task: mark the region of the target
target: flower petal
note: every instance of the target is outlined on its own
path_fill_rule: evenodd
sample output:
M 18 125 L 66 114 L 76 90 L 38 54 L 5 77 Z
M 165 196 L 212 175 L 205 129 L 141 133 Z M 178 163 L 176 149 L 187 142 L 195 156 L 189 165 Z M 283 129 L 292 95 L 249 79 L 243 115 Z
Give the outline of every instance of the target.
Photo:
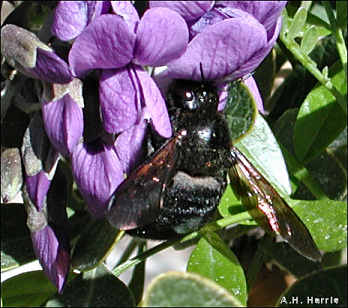
M 148 125 L 149 116 L 147 112 L 146 106 L 142 111 L 140 121 L 129 129 L 121 133 L 117 138 L 115 144 L 115 148 L 118 156 L 122 165 L 123 170 L 128 174 L 132 171 L 143 161 L 146 156 L 146 154 L 143 148 L 144 140 Z
M 27 189 L 28 195 L 32 202 L 35 206 L 38 211 L 42 211 L 41 210 L 44 204 L 45 199 L 47 195 L 48 190 L 50 186 L 51 182 L 44 171 L 40 171 L 35 175 L 26 177 L 25 181 Z
M 190 33 L 190 41 L 195 36 L 203 31 L 207 28 L 216 23 L 226 19 L 235 18 L 250 18 L 254 19 L 254 17 L 248 13 L 238 9 L 222 6 L 223 7 L 218 6 L 214 6 L 214 8 L 202 16 L 201 18 L 188 22 Z
M 134 79 L 131 69 L 127 66 L 127 67 L 115 70 L 102 70 L 100 78 L 99 91 L 99 97 L 103 120 L 103 124 L 106 131 L 110 133 L 119 133 L 130 128 L 137 121 L 138 115 L 138 109 L 140 109 L 140 97 L 136 87 L 137 83 Z
M 259 54 L 253 56 L 256 58 L 257 56 L 261 58 L 260 64 L 265 57 L 266 57 L 273 47 L 279 35 L 280 30 L 282 26 L 282 17 L 279 17 L 276 23 L 268 30 L 267 35 L 267 42 L 260 50 Z
M 7 62 L 12 66 L 30 76 L 52 83 L 68 83 L 74 78 L 67 63 L 54 53 L 52 49 L 38 39 L 37 36 L 30 32 L 14 25 L 5 25 L 1 30 L 1 51 Z
M 158 134 L 165 138 L 169 138 L 172 134 L 171 124 L 166 105 L 162 95 L 154 80 L 150 77 L 146 71 L 139 67 L 136 67 L 136 71 L 139 81 L 145 105 L 149 109 L 147 110 L 151 117 L 151 124 Z
M 219 1 L 218 4 L 220 5 L 224 5 L 242 10 L 250 14 L 256 18 L 259 22 L 263 24 L 267 31 L 273 25 L 280 15 L 285 6 L 288 1 Z
M 107 208 L 109 200 L 117 187 L 123 180 L 123 174 L 122 167 L 116 154 L 114 147 L 104 143 L 101 139 L 96 139 L 96 140 L 87 144 L 79 144 L 75 149 L 71 156 L 72 171 L 77 185 L 86 202 L 87 208 L 93 217 L 98 218 L 102 217 L 103 213 Z
M 259 111 L 262 113 L 264 113 L 264 109 L 263 102 L 261 95 L 259 91 L 258 86 L 255 80 L 251 75 L 250 77 L 243 81 L 246 86 L 248 87 L 254 98 Z
M 131 2 L 127 1 L 112 1 L 111 4 L 113 11 L 118 15 L 122 17 L 128 26 L 134 33 L 136 32 L 136 28 L 140 20 L 138 13 L 134 6 Z
M 43 268 L 46 275 L 56 286 L 59 292 L 61 292 L 64 286 L 69 273 L 70 261 L 70 257 L 69 244 L 63 230 L 59 230 L 59 227 L 54 227 L 47 225 L 42 229 L 31 233 L 31 237 L 36 255 L 38 258 Z
M 255 53 L 250 56 L 249 60 L 244 63 L 241 67 L 234 72 L 234 75 L 239 77 L 237 78 L 239 78 L 247 75 L 254 71 L 260 64 L 269 53 L 273 47 L 278 37 L 281 27 L 281 17 L 280 17 L 277 22 L 277 23 L 273 25 L 267 33 L 267 42 L 262 46 L 261 44 L 259 49 Z
M 73 79 L 73 75 L 70 68 L 66 62 L 59 57 L 54 53 L 38 48 L 37 51 L 37 57 L 35 66 L 32 68 L 25 68 L 26 72 L 35 77 L 49 83 L 65 84 L 70 83 Z
M 88 21 L 88 1 L 59 1 L 55 10 L 54 18 L 51 29 L 51 33 L 63 41 L 67 41 L 72 39 L 78 36 L 87 25 Z
M 211 9 L 214 5 L 214 1 L 189 1 L 191 2 L 185 1 L 149 1 L 149 8 L 161 7 L 165 7 L 173 10 L 177 12 L 187 21 L 199 18 Z
M 133 56 L 133 51 L 135 39 L 135 35 L 120 16 L 114 15 L 106 14 L 98 17 L 93 20 L 76 39 L 69 53 L 69 62 L 76 76 L 80 77 L 86 75 L 91 69 L 102 68 L 119 68 L 124 66 L 130 62 Z
M 20 27 L 10 24 L 3 26 L 1 32 L 1 52 L 4 57 L 8 63 L 12 66 L 16 68 L 17 67 L 17 63 L 23 67 L 32 68 L 35 66 L 37 55 L 36 53 L 38 48 L 44 49 L 48 51 L 52 52 L 52 49 L 38 39 L 38 37 L 33 33 Z
M 141 20 L 138 27 L 134 53 L 133 63 L 140 65 L 159 66 L 165 65 L 172 60 L 181 56 L 187 48 L 188 40 L 188 28 L 183 18 L 177 12 L 164 8 L 154 8 L 146 11 Z
M 94 18 L 101 15 L 106 13 L 109 9 L 110 5 L 109 1 L 59 1 L 55 10 L 55 14 L 51 29 L 51 33 L 56 36 L 63 41 L 67 41 L 76 38 L 91 21 Z
M 64 155 L 67 155 L 71 153 L 81 137 L 83 132 L 83 115 L 82 110 L 68 93 L 59 100 L 51 102 L 44 102 L 42 108 L 45 130 L 51 142 L 58 151 Z
M 89 9 L 90 13 L 90 19 L 92 19 L 104 14 L 107 14 L 110 9 L 111 5 L 110 1 L 85 1 L 89 4 L 91 2 L 95 2 L 95 7 L 94 5 L 93 9 Z
M 228 95 L 228 88 L 230 86 L 226 83 L 217 83 L 216 85 L 218 89 L 219 98 L 218 111 L 223 111 L 227 103 Z
M 163 73 L 165 77 L 195 80 L 201 80 L 200 63 L 202 63 L 204 76 L 206 80 L 222 81 L 230 81 L 235 80 L 253 71 L 259 63 L 255 62 L 249 64 L 250 59 L 262 49 L 267 42 L 267 34 L 263 26 L 254 19 L 235 18 L 237 19 L 230 19 L 219 22 L 209 27 L 198 35 L 190 42 L 187 50 L 183 56 L 172 62 L 167 71 Z

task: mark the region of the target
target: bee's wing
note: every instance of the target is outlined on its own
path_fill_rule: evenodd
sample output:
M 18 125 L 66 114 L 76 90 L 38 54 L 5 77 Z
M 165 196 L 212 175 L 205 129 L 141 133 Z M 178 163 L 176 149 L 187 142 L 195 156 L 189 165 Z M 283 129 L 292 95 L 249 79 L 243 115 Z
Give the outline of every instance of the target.
M 127 230 L 136 228 L 152 222 L 158 217 L 160 209 L 163 203 L 163 194 L 167 184 L 174 175 L 174 170 L 177 160 L 180 144 L 180 140 L 184 134 L 178 134 L 177 136 L 170 139 L 143 164 L 134 171 L 128 177 L 116 190 L 109 204 L 109 211 L 105 214 L 111 225 L 117 229 Z
M 314 261 L 319 261 L 322 257 L 307 228 L 296 214 L 288 205 L 285 201 L 272 186 L 256 169 L 237 148 L 232 147 L 231 152 L 232 167 L 229 170 L 229 176 L 233 190 L 236 195 L 242 202 L 254 220 L 268 233 L 280 235 L 293 248 L 302 255 Z

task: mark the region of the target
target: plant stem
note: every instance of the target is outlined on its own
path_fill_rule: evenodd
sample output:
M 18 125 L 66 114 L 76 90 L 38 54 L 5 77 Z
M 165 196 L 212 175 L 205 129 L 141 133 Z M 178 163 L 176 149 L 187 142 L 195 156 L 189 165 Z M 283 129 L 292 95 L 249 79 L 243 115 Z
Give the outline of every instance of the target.
M 338 28 L 337 25 L 336 19 L 334 15 L 331 7 L 329 2 L 327 1 L 323 1 L 323 5 L 326 11 L 332 30 L 332 32 L 335 37 L 337 49 L 341 60 L 342 66 L 344 70 L 345 74 L 346 77 L 347 75 L 347 50 L 341 29 Z
M 347 114 L 346 100 L 339 92 L 332 83 L 331 79 L 324 76 L 316 66 L 316 64 L 308 55 L 303 53 L 298 45 L 294 40 L 287 37 L 285 33 L 281 33 L 280 38 L 286 47 L 309 72 L 323 85 L 334 95 L 345 114 Z
M 201 235 L 205 232 L 212 232 L 225 227 L 229 225 L 250 219 L 250 215 L 246 212 L 242 212 L 242 213 L 224 218 L 206 225 L 199 231 L 193 232 L 187 235 L 180 239 L 169 241 L 164 242 L 144 252 L 129 260 L 122 263 L 113 269 L 112 272 L 115 276 L 118 276 L 125 271 L 131 267 L 136 265 L 143 261 L 147 258 L 159 252 L 176 244 L 183 243 L 196 238 Z

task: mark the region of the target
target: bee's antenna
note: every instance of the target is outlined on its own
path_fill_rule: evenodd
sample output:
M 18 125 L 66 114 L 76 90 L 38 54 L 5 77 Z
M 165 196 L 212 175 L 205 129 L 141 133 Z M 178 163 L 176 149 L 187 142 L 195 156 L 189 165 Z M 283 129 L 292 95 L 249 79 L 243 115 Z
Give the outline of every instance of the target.
M 202 83 L 204 83 L 205 82 L 204 77 L 203 69 L 202 62 L 200 62 L 200 69 L 201 73 Z

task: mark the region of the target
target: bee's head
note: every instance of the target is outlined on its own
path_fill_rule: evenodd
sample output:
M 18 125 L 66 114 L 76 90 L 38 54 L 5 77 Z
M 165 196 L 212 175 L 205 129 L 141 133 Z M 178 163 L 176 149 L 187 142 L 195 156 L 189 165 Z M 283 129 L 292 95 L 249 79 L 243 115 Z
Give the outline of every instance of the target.
M 210 82 L 197 81 L 193 81 L 178 79 L 174 80 L 169 88 L 167 96 L 167 102 L 168 108 L 178 108 L 184 111 L 206 111 L 211 110 L 216 111 L 219 100 L 219 98 L 216 86 Z

